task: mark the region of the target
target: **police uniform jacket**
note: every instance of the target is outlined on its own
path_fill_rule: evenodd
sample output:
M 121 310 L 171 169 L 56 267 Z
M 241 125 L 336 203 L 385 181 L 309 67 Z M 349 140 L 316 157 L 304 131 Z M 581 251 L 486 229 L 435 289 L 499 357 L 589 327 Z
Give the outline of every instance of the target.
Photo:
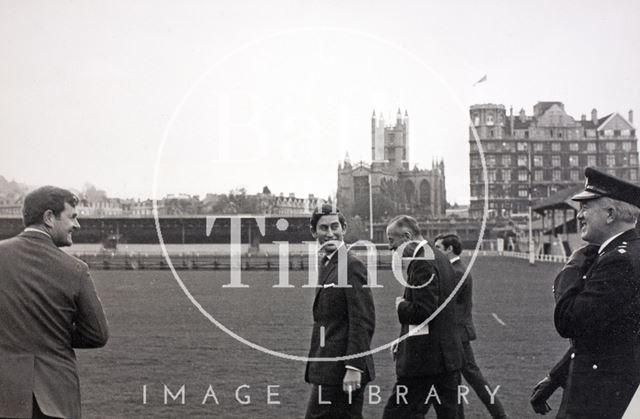
M 570 356 L 571 361 L 560 413 L 572 417 L 605 419 L 621 417 L 640 381 L 640 347 L 639 343 L 640 321 L 640 241 L 634 229 L 630 230 L 613 239 L 600 253 L 585 275 L 563 292 L 556 305 L 554 316 L 556 328 L 560 335 L 572 339 L 573 347 Z

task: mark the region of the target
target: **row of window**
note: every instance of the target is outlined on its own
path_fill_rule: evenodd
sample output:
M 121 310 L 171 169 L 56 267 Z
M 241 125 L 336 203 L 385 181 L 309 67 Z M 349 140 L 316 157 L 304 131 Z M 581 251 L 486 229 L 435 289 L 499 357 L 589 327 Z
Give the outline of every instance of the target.
M 568 143 L 552 142 L 536 142 L 532 144 L 534 152 L 541 152 L 550 151 L 554 152 L 569 151 L 578 151 L 597 152 L 597 142 L 572 142 Z M 483 152 L 503 151 L 504 152 L 527 151 L 528 147 L 528 142 L 509 142 L 489 141 L 482 141 Z M 607 141 L 600 144 L 600 150 L 605 151 L 611 151 L 620 150 L 628 152 L 633 150 L 633 142 L 629 141 Z M 470 148 L 471 152 L 478 152 L 478 147 L 475 141 L 470 141 Z
M 577 169 L 566 170 L 558 169 L 537 169 L 533 171 L 533 182 L 540 182 L 549 181 L 558 182 L 567 181 L 574 182 L 578 182 L 582 180 L 583 169 Z M 489 183 L 508 183 L 516 180 L 519 182 L 529 182 L 529 171 L 525 169 L 521 169 L 516 171 L 509 169 L 487 169 L 487 178 Z M 638 176 L 637 169 L 624 169 L 618 170 L 611 168 L 606 170 L 612 175 L 622 177 L 632 181 L 638 181 Z M 484 179 L 481 171 L 472 171 L 471 178 L 472 183 L 483 183 Z
M 576 130 L 572 133 L 568 132 L 570 135 L 564 136 L 562 130 L 555 130 L 551 129 L 547 130 L 543 129 L 535 129 L 531 135 L 529 130 L 514 130 L 513 137 L 519 139 L 538 138 L 563 138 L 574 139 L 582 137 L 591 138 L 596 138 L 596 130 L 583 130 L 585 131 Z M 630 130 L 602 130 L 598 131 L 600 137 L 605 138 L 609 138 L 622 137 L 627 138 L 635 136 L 635 130 Z M 507 135 L 505 128 L 489 129 L 486 135 L 490 138 L 494 138 Z
M 543 167 L 547 166 L 556 167 L 566 166 L 573 167 L 597 166 L 597 155 L 571 155 L 567 156 L 553 155 L 554 156 L 533 155 L 531 163 L 533 167 Z M 485 160 L 486 166 L 490 168 L 498 166 L 509 167 L 513 166 L 514 159 L 518 167 L 529 167 L 528 155 L 522 154 L 514 156 L 506 154 L 504 155 L 486 155 Z M 638 165 L 638 156 L 635 152 L 629 155 L 620 155 L 608 154 L 604 157 L 606 167 L 634 165 Z M 471 156 L 470 162 L 471 168 L 481 168 L 481 163 L 480 156 Z

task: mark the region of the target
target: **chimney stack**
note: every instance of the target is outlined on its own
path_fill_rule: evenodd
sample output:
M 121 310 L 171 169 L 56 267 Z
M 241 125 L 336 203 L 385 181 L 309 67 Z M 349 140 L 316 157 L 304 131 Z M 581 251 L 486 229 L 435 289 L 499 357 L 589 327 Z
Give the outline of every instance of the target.
M 597 113 L 597 111 L 594 107 L 591 112 L 591 119 L 594 125 L 597 125 L 598 118 Z
M 633 110 L 629 110 L 628 115 L 628 119 L 629 123 L 633 125 Z
M 581 116 L 581 121 L 584 121 L 582 122 L 586 121 L 586 116 L 587 115 L 583 114 Z
M 519 118 L 522 123 L 525 123 L 526 121 L 526 117 L 525 112 L 523 108 L 522 107 L 519 114 Z
M 514 121 L 513 108 L 511 105 L 510 110 L 510 116 L 509 114 L 510 120 L 510 134 L 513 135 L 514 135 Z

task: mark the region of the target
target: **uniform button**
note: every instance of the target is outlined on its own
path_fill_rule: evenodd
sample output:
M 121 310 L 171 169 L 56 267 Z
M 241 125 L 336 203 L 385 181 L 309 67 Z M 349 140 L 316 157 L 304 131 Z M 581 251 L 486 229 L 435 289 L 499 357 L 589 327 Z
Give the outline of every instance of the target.
M 572 353 L 571 355 L 571 359 L 574 359 L 575 357 L 575 353 Z
M 593 368 L 595 371 L 598 367 L 595 363 L 592 368 Z
M 586 279 L 588 277 L 585 275 L 584 274 L 583 279 Z

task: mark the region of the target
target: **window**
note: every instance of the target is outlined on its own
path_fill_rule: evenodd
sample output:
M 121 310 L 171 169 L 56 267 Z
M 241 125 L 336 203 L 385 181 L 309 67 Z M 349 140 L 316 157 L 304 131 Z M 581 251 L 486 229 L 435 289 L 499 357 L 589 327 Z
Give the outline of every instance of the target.
M 494 170 L 487 170 L 487 172 L 488 182 L 493 183 L 496 181 L 496 171 Z
M 525 142 L 518 142 L 517 145 L 517 151 L 526 151 L 527 149 L 527 143 Z
M 634 166 L 638 164 L 638 160 L 637 155 L 636 153 L 632 153 L 630 156 L 630 165 L 634 165 Z
M 608 130 L 604 130 L 604 132 L 603 132 L 605 137 L 613 137 L 614 133 L 614 131 L 609 129 Z
M 551 147 L 552 151 L 558 152 L 561 151 L 561 144 L 557 142 L 555 142 L 551 144 Z
M 558 182 L 561 181 L 561 170 L 553 170 L 552 175 L 552 179 L 554 182 Z
M 585 131 L 587 132 L 585 133 L 587 137 L 595 137 L 596 135 L 596 131 L 591 129 Z
M 570 142 L 569 149 L 571 151 L 578 151 L 579 149 L 579 145 L 578 143 L 572 142 L 571 144 Z
M 627 152 L 631 151 L 632 147 L 632 143 L 630 142 L 623 142 L 622 145 L 622 149 Z
M 575 182 L 579 181 L 580 176 L 580 172 L 577 170 L 571 170 L 570 173 L 570 179 Z
M 631 135 L 631 131 L 628 129 L 626 129 L 621 131 L 621 136 L 626 137 L 632 136 Z
M 616 147 L 616 143 L 614 142 L 607 142 L 605 145 L 606 150 L 609 151 L 614 151 Z
M 534 173 L 534 180 L 537 181 L 543 181 L 543 170 L 536 170 Z
M 591 152 L 595 152 L 596 150 L 596 143 L 592 142 L 588 142 L 590 143 L 587 143 L 587 151 Z
M 537 167 L 539 167 L 543 166 L 543 156 L 539 155 L 535 155 L 533 159 L 533 165 Z
M 542 152 L 543 150 L 543 143 L 534 143 L 533 146 L 533 150 L 536 152 Z
M 495 143 L 493 142 L 487 142 L 486 141 L 485 146 L 486 151 L 495 151 Z M 493 137 L 493 134 L 492 135 Z
M 502 158 L 502 166 L 509 167 L 507 166 L 511 166 L 512 162 L 511 155 L 503 155 Z
M 470 160 L 471 166 L 472 168 L 476 168 L 481 166 L 480 159 L 478 156 L 472 156 Z
M 579 165 L 579 157 L 576 155 L 573 155 L 569 156 L 569 166 L 574 166 L 574 167 Z
M 519 170 L 518 173 L 518 181 L 524 182 L 522 181 L 528 181 L 528 172 L 525 170 Z
M 563 136 L 562 132 L 560 130 L 557 134 L 558 138 L 562 138 Z
M 487 167 L 495 167 L 496 163 L 496 156 L 494 155 L 487 155 L 486 158 L 486 163 Z
M 511 180 L 511 170 L 503 169 L 501 173 L 503 182 L 510 182 Z
M 528 160 L 526 155 L 518 155 L 517 160 L 517 165 L 520 166 L 528 166 Z
M 476 113 L 474 113 L 473 116 L 473 122 L 475 126 L 481 125 L 480 124 L 480 118 L 478 114 Z
M 474 152 L 478 150 L 478 147 L 475 141 L 474 142 L 470 142 L 470 151 Z
M 528 197 L 528 190 L 523 189 L 519 189 L 521 190 L 518 190 L 518 196 L 521 197 L 525 198 Z
M 494 138 L 492 137 L 496 136 L 494 135 L 494 131 L 492 128 L 490 131 L 490 137 Z
M 553 156 L 552 157 L 552 166 L 557 167 L 561 166 L 561 163 L 560 156 L 555 155 Z
M 587 158 L 587 166 L 596 166 L 597 164 L 596 160 L 596 156 L 594 155 L 588 155 Z
M 606 165 L 609 167 L 614 167 L 616 163 L 615 156 L 610 154 L 606 156 Z
M 493 113 L 487 113 L 486 118 L 486 125 L 490 126 L 494 125 L 494 117 Z
M 629 172 L 629 179 L 632 181 L 637 181 L 637 171 L 635 169 L 631 169 Z

